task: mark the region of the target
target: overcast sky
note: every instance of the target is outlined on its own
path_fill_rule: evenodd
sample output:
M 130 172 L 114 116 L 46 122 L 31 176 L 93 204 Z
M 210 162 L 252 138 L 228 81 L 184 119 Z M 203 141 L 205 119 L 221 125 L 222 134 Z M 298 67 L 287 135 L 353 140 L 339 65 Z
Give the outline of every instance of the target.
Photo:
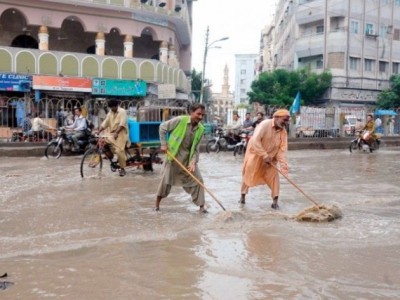
M 229 39 L 214 44 L 223 48 L 210 48 L 207 56 L 205 77 L 212 80 L 213 84 L 212 88 L 214 92 L 220 92 L 223 81 L 223 71 L 226 63 L 230 71 L 229 76 L 230 91 L 234 91 L 234 82 L 235 54 L 259 54 L 261 30 L 271 22 L 274 11 L 274 5 L 275 1 L 271 0 L 198 0 L 193 2 L 193 18 L 192 67 L 198 72 L 202 71 L 207 25 L 210 29 L 209 38 L 209 44 L 223 37 L 229 37 Z

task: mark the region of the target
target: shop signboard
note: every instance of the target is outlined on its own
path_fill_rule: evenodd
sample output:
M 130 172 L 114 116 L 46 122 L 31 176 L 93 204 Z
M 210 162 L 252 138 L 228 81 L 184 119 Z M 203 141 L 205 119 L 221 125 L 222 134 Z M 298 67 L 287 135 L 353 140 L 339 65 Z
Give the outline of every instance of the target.
M 32 83 L 32 76 L 28 75 L 19 74 L 5 73 L 0 73 L 0 91 L 22 92 L 30 92 Z
M 79 92 L 91 92 L 92 88 L 92 82 L 90 78 L 68 77 L 44 76 L 33 76 L 33 89 L 40 90 L 62 91 Z
M 147 88 L 147 82 L 140 80 L 122 80 L 114 79 L 94 78 L 92 82 L 92 94 L 95 95 L 121 96 L 146 96 Z

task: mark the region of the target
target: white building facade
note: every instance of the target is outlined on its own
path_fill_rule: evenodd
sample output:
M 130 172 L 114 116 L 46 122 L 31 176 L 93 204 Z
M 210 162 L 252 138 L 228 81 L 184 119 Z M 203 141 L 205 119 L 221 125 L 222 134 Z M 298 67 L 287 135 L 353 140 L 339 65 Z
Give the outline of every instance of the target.
M 242 103 L 247 104 L 248 102 L 248 98 L 247 94 L 250 90 L 251 84 L 255 78 L 256 70 L 256 63 L 258 55 L 256 54 L 236 54 L 235 57 L 235 105 L 242 104 Z
M 323 101 L 327 103 L 342 105 L 366 105 L 375 103 L 379 92 L 389 87 L 389 80 L 392 75 L 399 74 L 400 66 L 400 1 L 396 0 L 300 0 L 296 1 L 286 0 L 280 0 L 277 5 L 275 17 L 272 24 L 263 32 L 260 55 L 262 60 L 258 68 L 258 72 L 270 70 L 271 64 L 276 69 L 283 68 L 289 70 L 308 67 L 314 72 L 330 71 L 333 75 L 332 86 L 326 94 Z

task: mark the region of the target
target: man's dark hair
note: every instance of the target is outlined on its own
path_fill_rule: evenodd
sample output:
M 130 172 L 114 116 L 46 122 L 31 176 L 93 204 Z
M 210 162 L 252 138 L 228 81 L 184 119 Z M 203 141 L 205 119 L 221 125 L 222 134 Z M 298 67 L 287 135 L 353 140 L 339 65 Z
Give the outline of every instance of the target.
M 190 112 L 194 112 L 198 109 L 200 108 L 204 110 L 205 110 L 205 106 L 203 104 L 199 103 L 195 103 L 191 105 L 190 108 Z
M 258 112 L 257 114 L 258 116 L 258 114 L 261 115 L 262 118 L 264 115 L 262 112 Z
M 110 100 L 108 100 L 108 107 L 115 107 L 119 105 L 119 101 L 112 99 Z
M 77 108 L 76 106 L 74 110 L 80 110 L 78 111 L 82 112 L 82 109 L 79 105 Z

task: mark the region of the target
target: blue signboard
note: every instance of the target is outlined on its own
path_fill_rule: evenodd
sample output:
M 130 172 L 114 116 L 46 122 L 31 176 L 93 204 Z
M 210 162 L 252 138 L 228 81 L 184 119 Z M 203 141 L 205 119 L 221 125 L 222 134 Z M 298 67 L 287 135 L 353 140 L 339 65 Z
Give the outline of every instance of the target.
M 147 85 L 145 81 L 139 80 L 122 80 L 112 79 L 94 78 L 92 81 L 92 94 L 95 95 L 121 96 L 146 96 L 147 89 Z
M 17 74 L 5 73 L 0 73 L 0 91 L 4 91 L 25 92 L 30 92 L 32 84 L 32 76 L 28 75 Z

